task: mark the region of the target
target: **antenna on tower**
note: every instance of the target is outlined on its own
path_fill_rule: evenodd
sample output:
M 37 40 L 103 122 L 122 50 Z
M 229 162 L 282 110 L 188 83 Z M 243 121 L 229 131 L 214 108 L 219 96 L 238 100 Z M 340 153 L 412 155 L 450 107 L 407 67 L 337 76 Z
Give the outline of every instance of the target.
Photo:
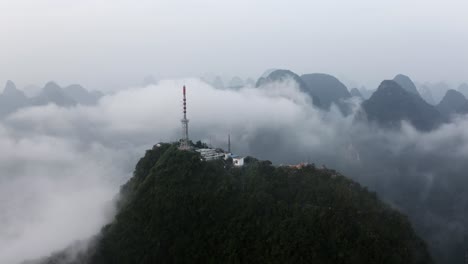
M 186 88 L 184 84 L 183 89 L 183 119 L 181 119 L 182 126 L 183 132 L 183 137 L 182 137 L 179 149 L 184 150 L 190 150 L 189 138 L 188 133 L 188 125 L 189 121 L 187 118 L 186 114 L 187 110 L 186 103 Z
M 230 134 L 228 134 L 228 153 L 231 153 L 231 145 Z

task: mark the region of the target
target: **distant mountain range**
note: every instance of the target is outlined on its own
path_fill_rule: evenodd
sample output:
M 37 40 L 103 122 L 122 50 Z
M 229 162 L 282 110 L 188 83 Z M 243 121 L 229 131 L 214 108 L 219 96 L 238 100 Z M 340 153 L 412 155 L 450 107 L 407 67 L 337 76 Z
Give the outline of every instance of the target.
M 335 105 L 340 109 L 343 114 L 349 114 L 351 109 L 346 100 L 352 97 L 346 86 L 336 78 L 333 76 L 326 74 L 319 73 L 307 74 L 300 76 L 289 70 L 274 70 L 259 78 L 256 85 L 258 87 L 274 82 L 284 81 L 289 79 L 295 81 L 301 91 L 309 95 L 312 99 L 314 105 L 324 110 L 330 110 L 333 103 Z
M 30 106 L 38 106 L 50 104 L 54 104 L 58 106 L 69 107 L 79 105 L 95 105 L 103 95 L 101 92 L 94 91 L 90 92 L 81 86 L 79 85 L 72 85 L 62 88 L 54 82 L 48 82 L 40 91 L 36 96 L 30 97 L 26 96 L 24 92 L 18 89 L 12 81 L 7 81 L 4 91 L 0 95 L 0 118 L 14 112 L 22 108 Z
M 336 105 L 346 115 L 352 112 L 348 98 L 355 97 L 366 99 L 362 92 L 369 93 L 370 97 L 362 102 L 362 111 L 358 113 L 357 120 L 363 120 L 363 113 L 366 120 L 376 123 L 385 128 L 399 127 L 402 121 L 409 121 L 417 130 L 427 131 L 431 130 L 450 120 L 456 114 L 468 114 L 468 101 L 461 92 L 448 89 L 440 103 L 436 105 L 429 85 L 420 85 L 420 93 L 415 84 L 408 76 L 401 74 L 396 75 L 393 80 L 383 81 L 376 91 L 371 93 L 366 89 L 353 88 L 350 93 L 346 86 L 336 78 L 330 75 L 318 73 L 299 75 L 289 70 L 272 70 L 267 72 L 259 78 L 256 85 L 257 87 L 274 82 L 283 81 L 289 79 L 295 81 L 303 92 L 314 98 L 314 105 L 323 110 L 329 111 L 331 106 Z M 462 84 L 458 89 L 468 93 L 468 85 Z M 437 86 L 446 87 L 445 83 L 438 83 Z
M 367 120 L 378 124 L 384 127 L 398 127 L 402 120 L 406 120 L 419 130 L 427 131 L 433 129 L 458 114 L 468 114 L 468 101 L 464 94 L 468 94 L 468 84 L 462 83 L 457 90 L 449 89 L 447 83 L 427 84 L 418 85 L 419 92 L 416 85 L 408 76 L 401 74 L 396 75 L 392 81 L 384 81 L 375 92 L 362 87 L 359 89 L 354 87 L 350 92 L 342 82 L 335 77 L 327 74 L 317 73 L 299 75 L 289 70 L 272 69 L 265 72 L 258 80 L 254 86 L 258 87 L 275 82 L 291 80 L 297 83 L 299 90 L 310 96 L 314 106 L 325 111 L 329 111 L 332 105 L 336 105 L 343 114 L 347 115 L 351 113 L 351 105 L 348 99 L 352 97 L 358 97 L 363 99 L 361 110 L 359 117 L 365 114 Z M 52 104 L 63 107 L 70 107 L 78 105 L 95 105 L 103 95 L 100 91 L 89 91 L 77 84 L 61 87 L 56 82 L 49 82 L 41 89 L 33 87 L 34 93 L 29 92 L 29 97 L 11 81 L 7 81 L 4 91 L 0 95 L 0 118 L 25 107 Z M 252 86 L 254 81 L 251 79 L 243 80 L 239 77 L 233 77 L 226 86 L 218 75 L 207 82 L 219 89 L 239 89 L 245 86 Z M 434 96 L 434 88 L 439 95 L 441 89 L 446 91 L 437 105 Z M 154 79 L 148 78 L 147 83 L 156 83 Z

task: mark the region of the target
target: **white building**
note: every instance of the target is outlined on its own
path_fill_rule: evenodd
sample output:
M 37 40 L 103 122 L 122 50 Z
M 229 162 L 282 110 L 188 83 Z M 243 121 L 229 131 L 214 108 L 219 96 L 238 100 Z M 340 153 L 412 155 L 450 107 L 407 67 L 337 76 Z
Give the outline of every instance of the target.
M 236 166 L 240 167 L 244 165 L 244 157 L 235 156 L 237 157 L 232 157 L 233 161 L 233 165 Z
M 244 157 L 241 157 L 237 155 L 233 155 L 232 153 L 227 153 L 226 152 L 224 160 L 225 159 L 226 161 L 228 158 L 232 158 L 233 164 L 235 166 L 236 166 L 240 167 L 244 165 Z

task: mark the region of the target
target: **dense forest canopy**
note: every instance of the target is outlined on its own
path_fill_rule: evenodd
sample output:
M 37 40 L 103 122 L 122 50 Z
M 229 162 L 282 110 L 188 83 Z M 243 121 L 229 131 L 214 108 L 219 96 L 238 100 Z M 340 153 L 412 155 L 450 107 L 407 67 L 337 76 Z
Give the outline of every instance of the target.
M 71 259 L 65 250 L 42 262 L 44 263 L 205 263 L 432 263 L 424 242 L 416 236 L 407 218 L 378 199 L 376 195 L 333 170 L 319 169 L 311 164 L 300 169 L 288 167 L 273 167 L 270 162 L 247 158 L 248 164 L 241 168 L 235 168 L 223 160 L 208 162 L 202 161 L 198 153 L 178 150 L 173 144 L 160 144 L 147 152 L 137 165 L 132 179 L 122 186 L 117 215 L 111 223 L 104 227 L 88 249 Z

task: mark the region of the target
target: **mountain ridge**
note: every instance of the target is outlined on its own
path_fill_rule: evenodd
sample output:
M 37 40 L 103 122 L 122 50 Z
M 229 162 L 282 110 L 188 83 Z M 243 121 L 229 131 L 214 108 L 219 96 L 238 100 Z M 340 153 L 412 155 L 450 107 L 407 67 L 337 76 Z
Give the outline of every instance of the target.
M 15 83 L 10 80 L 6 82 L 5 87 L 2 93 L 0 93 L 0 117 L 4 117 L 20 109 L 25 107 L 46 105 L 51 103 L 62 107 L 72 107 L 78 105 L 96 105 L 103 95 L 100 91 L 89 91 L 82 87 L 81 85 L 75 84 L 62 88 L 56 82 L 50 81 L 41 89 L 40 89 L 38 94 L 30 97 L 16 87 Z

